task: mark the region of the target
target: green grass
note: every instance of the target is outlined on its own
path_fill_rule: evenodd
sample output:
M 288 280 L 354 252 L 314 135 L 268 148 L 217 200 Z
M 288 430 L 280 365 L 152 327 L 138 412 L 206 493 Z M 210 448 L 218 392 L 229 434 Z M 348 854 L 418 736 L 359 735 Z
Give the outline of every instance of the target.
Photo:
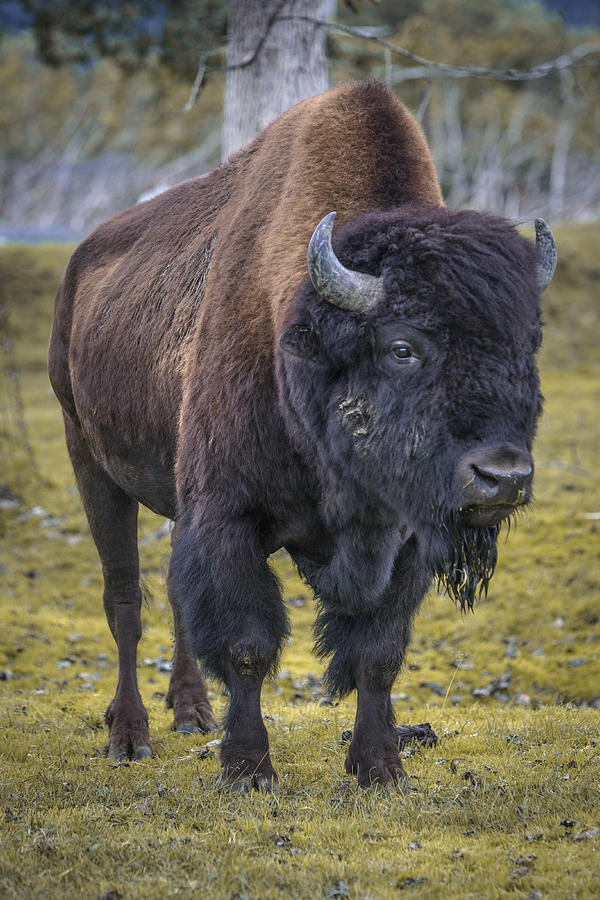
M 169 540 L 152 536 L 163 522 L 147 512 L 140 517 L 141 555 L 147 599 L 139 658 L 140 686 L 149 711 L 155 758 L 123 766 L 103 758 L 106 733 L 101 719 L 116 684 L 116 652 L 102 613 L 100 567 L 87 529 L 65 451 L 58 407 L 46 383 L 45 360 L 53 293 L 69 252 L 63 247 L 0 249 L 0 295 L 3 377 L 0 438 L 2 498 L 1 527 L 0 670 L 10 674 L 0 685 L 2 740 L 0 744 L 0 897 L 97 897 L 114 890 L 124 897 L 204 896 L 218 898 L 350 898 L 414 896 L 579 898 L 597 896 L 600 813 L 599 772 L 600 624 L 599 513 L 600 373 L 596 288 L 600 274 L 597 251 L 600 227 L 558 228 L 559 272 L 545 299 L 546 336 L 540 364 L 546 404 L 537 439 L 536 507 L 500 547 L 500 563 L 487 598 L 472 615 L 460 616 L 447 598 L 431 594 L 418 616 L 407 664 L 394 690 L 399 722 L 430 722 L 440 738 L 437 748 L 412 750 L 405 764 L 412 778 L 404 789 L 363 791 L 344 776 L 341 732 L 353 724 L 353 699 L 331 707 L 320 691 L 321 666 L 311 653 L 313 600 L 283 553 L 273 559 L 290 603 L 293 636 L 283 655 L 281 674 L 264 688 L 264 709 L 281 786 L 279 795 L 234 797 L 218 789 L 218 759 L 198 753 L 214 737 L 173 735 L 164 702 L 168 679 L 159 662 L 170 655 L 171 629 L 164 580 Z M 506 675 L 505 688 L 487 697 L 471 693 Z M 210 684 L 216 710 L 222 714 L 226 701 L 218 684 Z

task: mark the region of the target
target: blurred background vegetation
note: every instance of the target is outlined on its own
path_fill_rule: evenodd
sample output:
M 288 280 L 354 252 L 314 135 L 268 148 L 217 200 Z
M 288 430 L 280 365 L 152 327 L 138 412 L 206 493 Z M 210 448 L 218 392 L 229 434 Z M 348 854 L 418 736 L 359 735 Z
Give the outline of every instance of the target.
M 224 75 L 210 74 L 190 112 L 183 113 L 202 52 L 209 51 L 208 69 L 226 63 L 227 3 L 223 0 L 139 0 L 135 3 L 95 2 L 88 0 L 9 0 L 0 15 L 0 235 L 78 236 L 100 221 L 144 196 L 214 167 L 220 161 Z M 552 221 L 597 219 L 600 206 L 600 52 L 587 57 L 575 66 L 539 80 L 510 82 L 470 78 L 405 80 L 407 62 L 371 40 L 329 30 L 327 38 L 331 83 L 351 79 L 385 79 L 419 118 L 433 149 L 447 204 L 492 210 L 522 220 L 539 213 Z M 527 69 L 565 53 L 581 43 L 600 42 L 599 5 L 582 0 L 568 5 L 568 23 L 557 2 L 454 0 L 382 0 L 378 2 L 339 2 L 336 22 L 360 28 L 434 61 L 456 65 Z

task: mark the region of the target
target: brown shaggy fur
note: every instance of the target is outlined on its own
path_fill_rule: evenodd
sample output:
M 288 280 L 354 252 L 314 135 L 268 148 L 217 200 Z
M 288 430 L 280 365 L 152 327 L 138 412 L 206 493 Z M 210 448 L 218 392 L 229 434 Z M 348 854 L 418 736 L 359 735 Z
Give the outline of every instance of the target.
M 54 328 L 49 353 L 50 380 L 65 412 L 67 441 L 90 525 L 103 564 L 105 612 L 119 649 L 119 685 L 106 717 L 110 730 L 109 754 L 141 758 L 151 753 L 147 718 L 136 684 L 136 648 L 141 629 L 136 535 L 137 502 L 179 521 L 173 540 L 187 558 L 198 552 L 195 512 L 209 495 L 218 510 L 221 497 L 227 497 L 227 565 L 236 567 L 237 554 L 245 554 L 236 585 L 214 590 L 235 605 L 213 615 L 228 652 L 210 645 L 232 697 L 222 761 L 227 779 L 239 782 L 251 776 L 253 784 L 267 787 L 276 778 L 268 757 L 267 736 L 260 716 L 260 682 L 274 663 L 286 628 L 285 614 L 263 556 L 259 552 L 253 517 L 259 515 L 268 485 L 277 484 L 282 508 L 297 503 L 299 475 L 293 485 L 289 473 L 298 459 L 278 410 L 275 358 L 286 311 L 306 272 L 306 249 L 315 225 L 334 208 L 340 226 L 358 214 L 406 205 L 443 206 L 432 159 L 419 126 L 386 88 L 377 84 L 348 84 L 294 106 L 211 174 L 193 179 L 137 205 L 98 227 L 74 252 L 57 294 Z M 175 663 L 168 698 L 178 730 L 208 729 L 215 725 L 202 678 L 190 649 L 175 597 Z M 383 781 L 403 773 L 388 720 L 392 714 L 388 695 L 364 682 L 355 748 L 381 730 L 387 764 L 367 750 L 355 758 L 361 782 Z M 284 542 L 273 513 L 275 536 L 262 535 L 260 550 L 270 551 Z M 305 532 L 319 534 L 315 503 L 302 524 Z M 209 557 L 209 575 L 215 581 L 224 569 L 215 556 Z M 192 538 L 191 548 L 181 539 L 181 516 L 186 512 L 185 541 Z M 239 608 L 251 582 L 254 594 Z M 253 603 L 263 603 L 265 612 L 255 613 Z
M 88 237 L 74 253 L 57 296 L 50 356 L 50 378 L 63 407 L 79 422 L 96 453 L 109 470 L 107 436 L 131 455 L 141 445 L 155 450 L 155 477 L 161 481 L 172 474 L 180 428 L 179 419 L 183 398 L 183 423 L 189 422 L 186 411 L 198 402 L 207 410 L 223 406 L 222 385 L 232 383 L 223 370 L 223 344 L 245 340 L 249 368 L 273 358 L 273 337 L 285 299 L 291 296 L 306 273 L 306 248 L 316 222 L 334 208 L 340 225 L 358 213 L 414 202 L 425 205 L 443 205 L 438 181 L 424 136 L 411 115 L 379 84 L 348 83 L 291 108 L 217 170 L 184 183 L 107 221 Z M 174 494 L 167 506 L 147 487 L 146 504 L 164 515 L 175 517 Z M 185 370 L 193 360 L 194 381 L 185 383 Z M 128 474 L 119 470 L 114 477 L 127 487 Z M 111 346 L 112 366 L 106 366 L 106 345 Z M 150 459 L 144 458 L 145 469 L 154 468 Z M 265 309 L 265 298 L 270 298 L 271 310 Z

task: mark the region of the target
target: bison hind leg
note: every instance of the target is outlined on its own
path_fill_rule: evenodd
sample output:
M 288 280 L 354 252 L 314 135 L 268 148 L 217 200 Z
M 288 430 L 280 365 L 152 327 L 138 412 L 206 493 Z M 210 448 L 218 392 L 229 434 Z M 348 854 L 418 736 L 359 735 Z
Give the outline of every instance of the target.
M 172 730 L 184 734 L 191 734 L 206 733 L 216 730 L 217 725 L 210 702 L 207 695 L 206 685 L 202 675 L 194 663 L 194 668 L 190 668 L 185 672 L 174 671 L 166 699 L 167 708 L 173 709 L 173 717 Z
M 94 458 L 78 425 L 65 414 L 64 419 L 67 446 L 91 532 L 102 563 L 104 582 L 103 602 L 108 624 L 117 645 L 119 674 L 116 693 L 106 712 L 105 720 L 109 728 L 108 756 L 117 759 L 142 759 L 152 754 L 148 728 L 148 716 L 138 689 L 136 670 L 137 647 L 142 631 L 140 610 L 142 598 L 139 582 L 139 568 L 137 542 L 137 525 L 138 503 L 121 490 Z
M 208 695 L 205 680 L 197 665 L 196 657 L 187 640 L 181 622 L 179 609 L 174 597 L 172 587 L 172 578 L 168 578 L 168 591 L 173 613 L 175 642 L 172 672 L 166 702 L 167 707 L 173 710 L 174 717 L 171 730 L 184 734 L 194 734 L 216 730 L 217 725 Z

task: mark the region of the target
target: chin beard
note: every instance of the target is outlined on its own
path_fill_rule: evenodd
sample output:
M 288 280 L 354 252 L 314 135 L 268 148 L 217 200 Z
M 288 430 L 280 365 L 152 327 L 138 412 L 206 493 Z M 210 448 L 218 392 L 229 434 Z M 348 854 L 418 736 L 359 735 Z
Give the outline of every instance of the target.
M 433 574 L 439 587 L 444 589 L 455 603 L 460 605 L 461 611 L 472 610 L 475 599 L 487 594 L 489 583 L 494 572 L 497 560 L 497 540 L 501 524 L 478 528 L 465 525 L 456 517 L 443 527 L 438 539 L 441 539 L 440 552 L 433 564 Z

